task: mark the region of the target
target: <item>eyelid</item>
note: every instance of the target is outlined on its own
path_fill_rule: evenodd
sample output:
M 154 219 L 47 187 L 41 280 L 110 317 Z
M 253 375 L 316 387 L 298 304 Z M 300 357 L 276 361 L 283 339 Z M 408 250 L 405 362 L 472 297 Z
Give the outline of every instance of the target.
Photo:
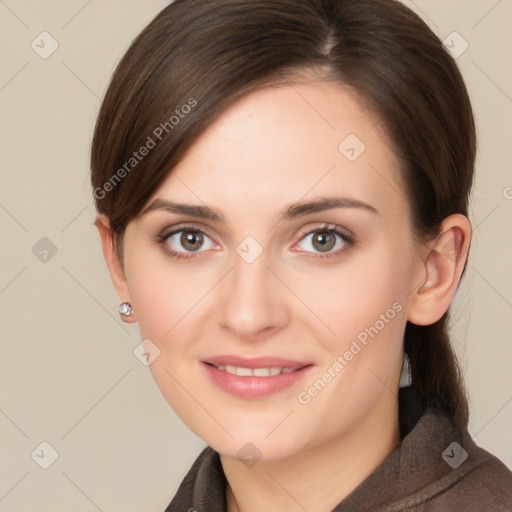
M 159 239 L 166 239 L 173 235 L 182 231 L 193 231 L 200 232 L 208 236 L 213 242 L 213 238 L 209 231 L 208 227 L 201 225 L 196 225 L 188 223 L 174 225 L 163 229 L 158 236 Z
M 309 235 L 313 233 L 325 231 L 327 232 L 332 231 L 340 232 L 340 235 L 343 235 L 344 239 L 351 243 L 355 242 L 353 233 L 347 229 L 337 225 L 327 223 L 323 223 L 323 225 L 314 227 L 313 228 L 305 229 L 299 236 L 299 241 L 302 241 L 304 237 Z

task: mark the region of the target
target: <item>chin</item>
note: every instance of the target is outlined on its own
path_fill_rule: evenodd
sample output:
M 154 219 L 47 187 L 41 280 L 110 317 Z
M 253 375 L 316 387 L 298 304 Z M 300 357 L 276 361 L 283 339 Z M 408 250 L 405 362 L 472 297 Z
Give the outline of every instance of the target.
M 258 462 L 268 462 L 282 460 L 291 457 L 301 450 L 301 446 L 296 443 L 291 446 L 283 445 L 282 438 L 276 439 L 271 442 L 267 439 L 257 439 L 251 440 L 248 438 L 244 441 L 231 440 L 230 442 L 218 443 L 208 443 L 211 447 L 221 455 L 239 460 L 244 463 L 249 467 Z

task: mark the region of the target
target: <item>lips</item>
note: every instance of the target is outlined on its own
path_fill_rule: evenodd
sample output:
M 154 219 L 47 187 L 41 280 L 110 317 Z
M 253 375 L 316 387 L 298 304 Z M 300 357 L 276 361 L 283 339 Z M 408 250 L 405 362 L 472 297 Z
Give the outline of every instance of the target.
M 225 355 L 210 357 L 201 362 L 212 382 L 223 391 L 241 398 L 250 399 L 263 398 L 288 388 L 303 378 L 312 369 L 314 365 L 308 362 L 272 357 L 243 358 L 238 356 Z

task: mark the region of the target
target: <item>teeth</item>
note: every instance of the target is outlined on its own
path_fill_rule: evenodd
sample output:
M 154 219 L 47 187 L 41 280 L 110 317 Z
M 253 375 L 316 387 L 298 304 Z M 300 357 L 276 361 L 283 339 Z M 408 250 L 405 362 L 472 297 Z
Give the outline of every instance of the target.
M 250 376 L 265 377 L 274 376 L 278 375 L 282 373 L 290 373 L 294 371 L 299 368 L 283 368 L 279 367 L 259 368 L 252 369 L 248 368 L 241 367 L 237 367 L 230 365 L 214 365 L 218 370 L 226 372 L 233 375 L 242 376 Z
M 262 377 L 267 377 L 271 375 L 271 369 L 269 368 L 261 368 L 257 369 L 253 369 L 251 373 L 255 376 Z

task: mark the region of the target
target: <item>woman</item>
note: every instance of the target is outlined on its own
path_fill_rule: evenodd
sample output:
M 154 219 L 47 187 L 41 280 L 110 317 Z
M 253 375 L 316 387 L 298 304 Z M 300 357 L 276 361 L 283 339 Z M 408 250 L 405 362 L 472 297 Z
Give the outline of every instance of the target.
M 476 445 L 467 432 L 468 406 L 460 372 L 447 333 L 447 311 L 465 268 L 472 234 L 467 214 L 476 150 L 475 126 L 467 91 L 457 67 L 436 36 L 413 12 L 394 0 L 178 0 L 163 10 L 132 44 L 114 74 L 99 115 L 92 147 L 92 185 L 98 212 L 96 221 L 108 267 L 121 302 L 120 313 L 125 322 L 138 322 L 149 367 L 165 398 L 186 425 L 207 443 L 166 510 L 243 511 L 306 510 L 310 511 L 415 510 L 512 510 L 512 473 L 496 458 Z

